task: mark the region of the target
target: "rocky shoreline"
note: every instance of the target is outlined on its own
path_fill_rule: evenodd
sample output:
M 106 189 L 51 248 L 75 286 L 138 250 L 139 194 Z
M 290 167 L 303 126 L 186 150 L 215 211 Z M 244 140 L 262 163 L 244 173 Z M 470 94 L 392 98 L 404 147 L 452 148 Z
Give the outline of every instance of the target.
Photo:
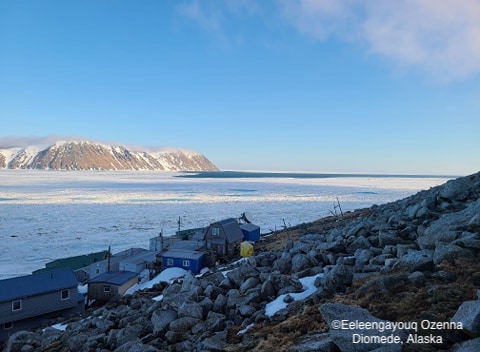
M 480 351 L 480 214 L 480 172 L 473 175 L 456 179 L 399 201 L 301 225 L 273 235 L 256 247 L 256 254 L 221 271 L 207 273 L 200 277 L 189 275 L 171 284 L 162 283 L 149 290 L 109 302 L 106 306 L 88 311 L 86 315 L 68 321 L 64 332 L 50 327 L 33 332 L 20 332 L 12 336 L 4 348 L 5 352 L 46 351 L 50 352 L 83 351 L 107 352 L 170 351 L 374 351 Z M 307 298 L 295 301 L 295 294 L 306 290 L 300 279 L 314 277 L 315 289 Z M 266 314 L 266 306 L 280 296 L 287 305 L 271 315 Z M 160 301 L 151 299 L 160 295 L 164 296 Z

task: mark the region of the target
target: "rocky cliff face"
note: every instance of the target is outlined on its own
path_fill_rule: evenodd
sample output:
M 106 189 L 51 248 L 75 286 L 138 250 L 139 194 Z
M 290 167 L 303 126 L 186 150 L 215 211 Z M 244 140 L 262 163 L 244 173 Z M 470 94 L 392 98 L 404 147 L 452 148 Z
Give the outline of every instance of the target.
M 43 169 L 66 170 L 152 170 L 175 171 L 215 171 L 219 169 L 204 156 L 197 152 L 177 150 L 149 152 L 132 150 L 122 146 L 114 146 L 84 141 L 71 141 L 69 142 L 58 142 L 52 145 L 44 146 L 34 146 L 7 148 L 0 148 L 0 168 L 19 169 Z
M 59 331 L 52 328 L 15 334 L 6 345 L 5 352 L 28 351 L 149 351 L 288 351 L 292 352 L 305 351 L 347 352 L 352 351 L 480 351 L 480 177 L 479 173 L 468 177 L 460 178 L 402 200 L 304 224 L 269 236 L 255 245 L 257 254 L 240 263 L 196 277 L 189 274 L 177 282 L 156 284 L 152 289 L 111 301 L 104 307 L 92 309 L 85 316 L 69 320 L 66 331 Z M 300 279 L 315 276 L 314 288 L 306 297 L 296 300 L 296 294 L 305 290 Z M 268 305 L 275 301 L 285 307 L 267 314 Z M 339 328 L 339 321 L 353 322 L 351 328 Z M 365 324 L 377 324 L 377 328 L 365 328 Z M 151 300 L 162 293 L 162 300 Z M 393 329 L 394 322 L 403 324 Z

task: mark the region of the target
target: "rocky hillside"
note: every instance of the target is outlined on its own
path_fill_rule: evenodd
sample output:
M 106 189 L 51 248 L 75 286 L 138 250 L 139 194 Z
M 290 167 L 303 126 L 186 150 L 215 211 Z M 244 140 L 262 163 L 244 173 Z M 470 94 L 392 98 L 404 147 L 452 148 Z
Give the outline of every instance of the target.
M 37 146 L 33 145 L 21 147 L 0 148 L 0 168 L 19 169 L 42 169 L 65 170 L 152 170 L 175 171 L 215 171 L 219 169 L 204 156 L 197 152 L 177 150 L 161 151 L 150 152 L 134 150 L 121 146 L 114 146 L 88 141 L 70 141 L 66 142 L 58 142 L 51 145 Z
M 333 352 L 368 351 L 480 351 L 480 191 L 480 173 L 468 177 L 460 178 L 402 200 L 300 225 L 265 238 L 257 244 L 255 256 L 196 278 L 190 274 L 177 282 L 156 284 L 153 289 L 111 301 L 104 307 L 89 310 L 84 316 L 69 320 L 66 332 L 48 328 L 32 332 L 19 332 L 11 338 L 5 348 L 5 352 L 28 351 L 110 351 L 123 352 L 146 351 L 288 351 L 292 352 L 315 351 Z M 301 282 L 314 282 L 307 297 L 297 297 L 306 287 Z M 164 298 L 159 302 L 151 298 L 161 294 Z M 267 313 L 272 304 L 281 307 Z

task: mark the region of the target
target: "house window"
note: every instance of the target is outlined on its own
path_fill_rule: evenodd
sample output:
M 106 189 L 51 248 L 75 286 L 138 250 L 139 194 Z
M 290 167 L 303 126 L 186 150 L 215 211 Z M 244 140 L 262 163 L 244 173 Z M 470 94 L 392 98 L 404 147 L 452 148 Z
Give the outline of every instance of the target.
M 12 322 L 8 322 L 4 324 L 4 330 L 8 330 L 13 328 L 13 324 Z
M 20 300 L 16 300 L 12 302 L 12 311 L 18 311 L 22 309 L 22 301 Z
M 104 293 L 110 293 L 111 291 L 111 287 L 109 286 L 104 286 Z
M 221 228 L 216 227 L 212 228 L 212 236 L 217 236 L 217 238 L 220 234 L 220 229 Z
M 186 267 L 190 267 L 190 260 L 183 260 L 183 266 Z
M 70 290 L 66 289 L 61 291 L 61 300 L 66 300 L 70 298 Z
M 167 261 L 167 265 L 169 266 L 173 266 L 174 264 L 174 260 L 172 258 L 168 258 Z
M 101 269 L 97 268 L 96 267 L 95 272 L 97 275 L 100 274 L 100 270 Z

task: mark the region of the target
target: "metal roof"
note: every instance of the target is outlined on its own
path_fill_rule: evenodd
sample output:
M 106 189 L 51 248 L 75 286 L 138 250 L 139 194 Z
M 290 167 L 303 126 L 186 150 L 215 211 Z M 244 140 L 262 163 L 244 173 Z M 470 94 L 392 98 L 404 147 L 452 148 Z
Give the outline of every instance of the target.
M 38 273 L 48 271 L 55 269 L 66 268 L 70 268 L 74 271 L 87 266 L 93 263 L 99 262 L 107 258 L 108 251 L 99 251 L 101 252 L 92 253 L 85 255 L 81 255 L 64 258 L 58 259 L 51 262 L 47 263 L 45 268 L 34 271 L 34 273 Z
M 133 260 L 135 258 L 142 258 L 146 255 L 152 255 L 154 256 L 156 252 L 147 250 L 148 249 L 140 248 L 132 248 L 116 253 L 112 255 L 111 259 L 111 263 L 116 263 Z
M 171 249 L 167 251 L 163 253 L 162 252 L 162 257 L 193 260 L 197 260 L 203 256 L 204 256 L 204 252 L 188 250 L 176 249 Z
M 245 224 L 240 225 L 240 228 L 243 230 L 250 231 L 254 231 L 259 229 L 260 227 L 256 225 L 249 223 Z
M 220 226 L 223 227 L 225 233 L 226 239 L 228 243 L 232 243 L 243 240 L 243 234 L 241 230 L 237 220 L 233 218 L 229 218 L 221 221 L 216 222 L 211 224 L 210 227 Z
M 0 302 L 9 301 L 25 298 L 50 292 L 57 291 L 78 286 L 78 282 L 73 272 L 69 267 L 61 269 L 24 276 L 6 279 L 0 281 Z
M 98 276 L 93 279 L 88 281 L 88 283 L 106 283 L 120 286 L 121 285 L 127 282 L 136 277 L 138 277 L 138 274 L 133 272 L 127 271 L 108 271 Z

